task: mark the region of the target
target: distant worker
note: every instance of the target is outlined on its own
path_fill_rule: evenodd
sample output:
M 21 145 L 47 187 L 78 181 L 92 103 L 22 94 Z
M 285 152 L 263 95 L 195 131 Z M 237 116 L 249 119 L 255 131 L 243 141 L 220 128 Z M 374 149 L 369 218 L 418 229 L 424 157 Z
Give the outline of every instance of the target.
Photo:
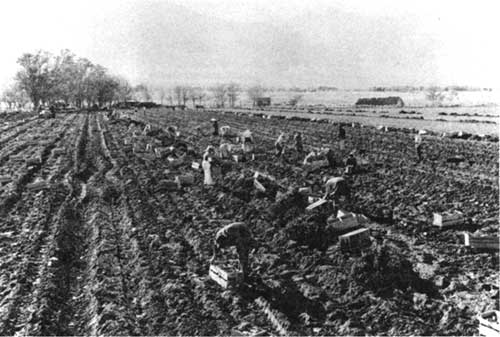
M 353 173 L 356 171 L 357 167 L 357 162 L 353 152 L 351 152 L 345 162 L 346 168 L 346 173 Z
M 330 167 L 331 168 L 335 168 L 336 166 L 334 151 L 330 148 L 326 151 L 325 156 L 326 158 Z
M 216 233 L 213 248 L 213 255 L 210 262 L 213 263 L 219 255 L 220 251 L 234 246 L 236 248 L 243 274 L 243 278 L 247 281 L 249 270 L 249 253 L 252 248 L 256 248 L 256 242 L 253 238 L 251 233 L 247 226 L 242 222 L 236 222 L 225 226 Z
M 283 155 L 285 147 L 285 133 L 283 132 L 281 132 L 278 138 L 275 143 L 276 155 L 277 157 L 281 157 Z
M 420 162 L 422 159 L 422 152 L 423 142 L 422 137 L 420 131 L 415 137 L 415 147 L 418 158 L 418 162 Z
M 219 135 L 219 131 L 218 122 L 215 118 L 212 118 L 211 120 L 213 128 L 213 136 L 217 136 Z
M 215 184 L 212 174 L 213 156 L 215 154 L 215 150 L 212 146 L 208 146 L 203 156 L 202 164 L 202 168 L 204 172 L 204 185 L 211 186 Z
M 296 150 L 298 153 L 302 153 L 303 151 L 302 135 L 301 132 L 296 132 L 294 136 L 295 146 Z
M 232 150 L 232 145 L 228 143 L 221 143 L 219 147 L 219 153 L 221 158 L 226 159 L 230 157 Z
M 312 151 L 308 153 L 304 159 L 303 164 L 303 165 L 307 165 L 312 163 L 312 162 L 316 160 L 317 156 L 317 154 L 313 149 Z
M 347 203 L 351 203 L 351 193 L 350 188 L 347 182 L 344 177 L 333 177 L 329 179 L 325 178 L 326 181 L 325 186 L 325 192 L 324 199 L 333 199 L 335 206 L 339 202 L 339 198 L 343 195 Z
M 244 153 L 253 153 L 253 145 L 254 141 L 252 132 L 248 129 L 241 133 L 242 145 L 242 149 Z
M 167 136 L 170 138 L 176 139 L 178 134 L 177 132 L 177 128 L 174 126 L 168 126 L 167 131 Z
M 340 124 L 339 127 L 338 132 L 339 144 L 340 150 L 344 150 L 345 146 L 346 133 L 344 128 L 342 124 Z

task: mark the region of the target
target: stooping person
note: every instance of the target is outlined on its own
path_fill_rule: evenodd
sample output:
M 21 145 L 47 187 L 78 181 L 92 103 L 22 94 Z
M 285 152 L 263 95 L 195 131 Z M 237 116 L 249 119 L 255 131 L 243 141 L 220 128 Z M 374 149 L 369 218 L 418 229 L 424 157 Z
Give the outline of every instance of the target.
M 313 150 L 307 154 L 303 161 L 303 165 L 311 164 L 313 161 L 317 160 L 318 156 L 317 152 L 314 150 Z
M 223 137 L 230 137 L 231 135 L 231 127 L 228 125 L 223 125 L 225 126 L 221 126 L 220 131 L 220 135 Z
M 245 154 L 252 154 L 252 158 L 253 157 L 254 145 L 253 133 L 248 129 L 241 133 L 242 149 Z
M 232 145 L 228 143 L 221 143 L 219 147 L 219 152 L 220 158 L 225 159 L 226 159 L 230 158 L 232 151 Z
M 351 193 L 350 188 L 348 183 L 344 177 L 333 177 L 331 178 L 325 178 L 326 183 L 325 184 L 325 192 L 324 199 L 330 199 L 334 201 L 335 205 L 339 202 L 339 197 L 343 196 L 348 204 L 351 202 Z
M 226 249 L 232 247 L 236 247 L 237 252 L 240 264 L 242 268 L 243 278 L 247 280 L 249 272 L 249 253 L 252 248 L 256 248 L 256 242 L 253 238 L 251 233 L 247 226 L 242 222 L 236 222 L 225 226 L 217 231 L 213 246 L 213 255 L 210 261 L 212 264 L 219 255 L 222 249 Z

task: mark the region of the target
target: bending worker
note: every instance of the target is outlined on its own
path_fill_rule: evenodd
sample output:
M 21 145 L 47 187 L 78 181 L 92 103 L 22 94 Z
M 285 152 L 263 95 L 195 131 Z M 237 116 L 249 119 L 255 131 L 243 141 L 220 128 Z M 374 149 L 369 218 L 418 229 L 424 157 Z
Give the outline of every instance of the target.
M 215 238 L 213 248 L 213 256 L 210 262 L 213 263 L 222 249 L 226 249 L 234 246 L 236 248 L 243 274 L 243 277 L 246 281 L 249 271 L 249 264 L 248 259 L 250 250 L 256 247 L 256 242 L 253 238 L 251 233 L 247 226 L 242 222 L 236 222 L 225 226 L 218 231 Z
M 324 199 L 328 198 L 333 199 L 334 203 L 337 204 L 341 196 L 345 197 L 346 202 L 351 203 L 351 193 L 350 188 L 346 180 L 342 177 L 333 177 L 327 180 L 326 181 L 325 186 L 325 192 Z

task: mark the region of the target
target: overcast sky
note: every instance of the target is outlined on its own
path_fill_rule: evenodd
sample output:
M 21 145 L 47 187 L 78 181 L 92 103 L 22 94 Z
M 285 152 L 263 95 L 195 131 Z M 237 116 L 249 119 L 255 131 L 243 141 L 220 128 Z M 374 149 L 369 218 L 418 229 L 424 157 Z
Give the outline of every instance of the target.
M 257 83 L 280 86 L 310 86 L 329 85 L 344 88 L 363 88 L 379 85 L 468 85 L 498 88 L 500 51 L 498 39 L 499 1 L 433 1 L 287 0 L 228 0 L 136 1 L 128 0 L 106 1 L 49 1 L 1 0 L 0 5 L 0 40 L 2 44 L 0 55 L 0 89 L 9 82 L 16 70 L 16 60 L 22 53 L 44 49 L 53 52 L 66 48 L 127 78 L 134 84 L 145 82 L 153 85 L 200 84 L 235 81 L 245 84 Z

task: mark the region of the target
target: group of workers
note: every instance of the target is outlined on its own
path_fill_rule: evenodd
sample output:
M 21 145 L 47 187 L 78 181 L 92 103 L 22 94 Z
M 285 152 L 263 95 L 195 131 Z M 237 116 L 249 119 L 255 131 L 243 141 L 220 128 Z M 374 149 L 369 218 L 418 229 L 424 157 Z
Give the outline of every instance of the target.
M 236 222 L 227 225 L 222 228 L 216 233 L 213 245 L 213 256 L 210 263 L 213 263 L 218 256 L 221 250 L 231 247 L 235 247 L 238 255 L 244 280 L 248 278 L 249 266 L 248 262 L 250 250 L 257 247 L 256 242 L 252 237 L 251 232 L 243 222 Z M 332 200 L 334 204 L 338 204 L 341 197 L 344 197 L 346 202 L 351 202 L 351 194 L 350 187 L 345 177 L 340 177 L 324 178 L 325 190 L 324 199 Z M 209 186 L 215 185 L 212 173 L 212 166 L 217 161 L 215 147 L 209 145 L 203 155 L 202 166 L 204 173 L 204 185 Z M 304 163 L 308 163 L 316 158 L 322 157 L 326 158 L 331 167 L 335 167 L 334 155 L 332 149 L 319 151 L 313 151 L 306 156 Z M 250 130 L 245 130 L 236 138 L 242 142 L 241 148 L 245 154 L 253 151 L 253 146 L 254 140 Z M 286 135 L 282 131 L 274 144 L 277 158 L 283 156 L 286 146 Z M 216 136 L 227 137 L 229 133 L 229 127 L 223 127 L 219 128 L 218 122 L 215 118 L 211 120 L 213 128 L 212 136 Z M 295 149 L 299 154 L 304 152 L 302 135 L 300 132 L 296 132 L 293 137 Z M 219 146 L 219 153 L 221 158 L 227 158 L 232 149 L 232 144 L 225 142 Z M 346 161 L 347 167 L 355 168 L 357 164 L 352 151 Z M 339 128 L 339 142 L 342 142 L 342 147 L 345 139 L 345 130 L 341 125 Z
M 225 226 L 217 231 L 213 244 L 213 255 L 210 262 L 214 263 L 222 250 L 232 247 L 236 248 L 244 279 L 248 281 L 249 267 L 249 254 L 252 249 L 257 248 L 257 243 L 253 238 L 251 232 L 244 222 L 235 222 Z M 346 203 L 351 203 L 351 189 L 345 175 L 323 179 L 325 191 L 322 199 L 331 200 L 335 206 L 343 196 Z M 217 119 L 210 119 L 213 129 L 212 136 L 220 136 L 225 139 L 234 137 L 241 142 L 241 151 L 245 154 L 253 154 L 254 148 L 254 140 L 251 130 L 246 130 L 238 135 L 231 134 L 229 125 L 220 128 Z M 215 147 L 211 145 L 206 148 L 202 158 L 202 167 L 204 174 L 204 185 L 208 187 L 215 185 L 212 169 L 214 165 L 219 165 Z M 335 162 L 333 150 L 330 148 L 326 149 L 314 150 L 305 156 L 303 164 L 307 165 L 326 157 L 329 167 L 335 168 Z M 277 158 L 283 157 L 286 147 L 286 134 L 281 132 L 274 144 Z M 219 147 L 219 156 L 223 159 L 227 159 L 237 146 L 224 141 Z M 354 173 L 357 167 L 357 162 L 354 156 L 355 151 L 351 151 L 345 161 L 346 174 Z M 300 154 L 304 152 L 302 132 L 296 132 L 293 137 L 295 150 Z M 345 149 L 345 143 L 346 133 L 341 124 L 338 129 L 338 145 L 341 150 Z M 419 162 L 422 158 L 422 138 L 420 132 L 415 138 L 415 147 Z M 166 131 L 174 138 L 179 135 L 173 126 Z

